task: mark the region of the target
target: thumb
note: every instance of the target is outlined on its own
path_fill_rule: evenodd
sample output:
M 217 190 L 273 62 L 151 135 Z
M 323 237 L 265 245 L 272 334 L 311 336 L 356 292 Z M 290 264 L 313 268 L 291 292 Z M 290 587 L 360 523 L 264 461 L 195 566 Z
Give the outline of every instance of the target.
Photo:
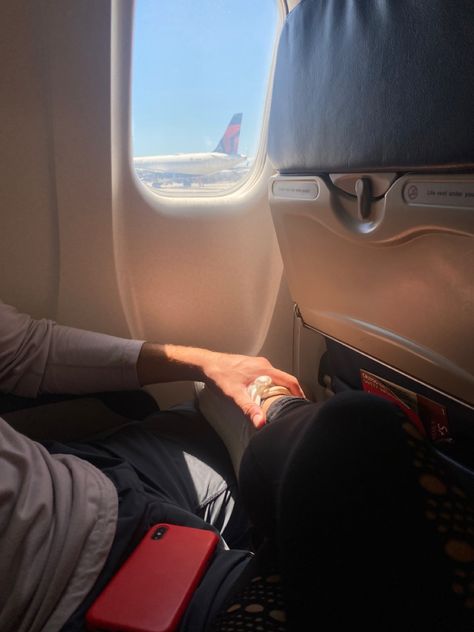
M 246 392 L 245 395 L 240 398 L 236 398 L 235 402 L 254 426 L 258 429 L 265 425 L 266 417 L 264 412 L 260 406 L 259 406 L 249 398 Z
M 265 414 L 261 408 L 255 403 L 251 403 L 247 413 L 247 415 L 250 419 L 253 425 L 258 429 L 264 426 L 266 419 Z

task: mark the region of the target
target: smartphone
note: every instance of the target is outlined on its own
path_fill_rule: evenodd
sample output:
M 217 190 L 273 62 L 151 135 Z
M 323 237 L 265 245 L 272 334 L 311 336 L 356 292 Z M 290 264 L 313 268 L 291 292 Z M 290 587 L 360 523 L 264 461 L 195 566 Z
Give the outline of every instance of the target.
M 218 537 L 214 532 L 188 527 L 161 523 L 153 526 L 107 585 L 88 611 L 86 617 L 87 630 L 93 631 L 140 632 L 171 632 L 176 629 L 193 594 L 209 563 L 218 542 Z

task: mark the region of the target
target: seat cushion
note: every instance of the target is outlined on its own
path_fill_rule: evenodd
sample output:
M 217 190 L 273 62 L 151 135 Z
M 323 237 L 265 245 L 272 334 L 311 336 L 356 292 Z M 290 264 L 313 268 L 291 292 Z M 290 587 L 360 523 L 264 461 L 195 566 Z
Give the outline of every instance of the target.
M 443 0 L 393 0 L 356 2 L 352 0 L 304 0 L 288 16 L 280 38 L 274 82 L 269 129 L 268 153 L 273 165 L 283 173 L 304 173 L 452 169 L 471 167 L 474 162 L 474 120 L 472 113 L 474 98 L 474 28 L 474 4 L 468 0 L 449 3 Z

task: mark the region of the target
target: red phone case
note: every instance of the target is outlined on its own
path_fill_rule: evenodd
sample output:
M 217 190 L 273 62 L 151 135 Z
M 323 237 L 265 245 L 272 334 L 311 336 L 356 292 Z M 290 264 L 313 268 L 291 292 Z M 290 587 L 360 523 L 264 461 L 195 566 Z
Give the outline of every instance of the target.
M 175 630 L 196 587 L 205 571 L 218 542 L 218 536 L 212 532 L 193 528 L 167 524 L 157 524 L 150 529 L 144 538 L 110 581 L 88 611 L 86 621 L 88 630 L 113 630 L 119 632 L 171 632 Z

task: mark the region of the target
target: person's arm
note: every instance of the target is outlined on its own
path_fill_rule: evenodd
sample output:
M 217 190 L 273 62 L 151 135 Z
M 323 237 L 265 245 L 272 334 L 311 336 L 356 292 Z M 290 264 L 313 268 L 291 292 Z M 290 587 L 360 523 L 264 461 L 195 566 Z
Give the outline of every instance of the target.
M 156 383 L 183 380 L 203 381 L 221 391 L 235 401 L 256 427 L 263 425 L 265 416 L 261 408 L 253 403 L 246 388 L 258 375 L 269 375 L 275 383 L 287 386 L 292 394 L 304 396 L 295 377 L 275 368 L 264 358 L 220 353 L 203 349 L 131 340 L 59 325 L 50 320 L 35 320 L 0 302 L 0 391 L 31 397 L 44 393 L 91 393 L 100 391 L 129 390 Z
M 143 342 L 125 339 L 70 327 L 61 326 L 48 319 L 36 320 L 10 306 L 0 302 L 0 392 L 6 392 L 26 397 L 35 397 L 42 393 L 59 393 L 82 394 L 102 391 L 131 390 L 140 388 L 136 367 L 137 361 Z
M 221 353 L 204 349 L 166 344 L 145 343 L 140 352 L 137 364 L 138 379 L 141 385 L 178 380 L 191 380 L 202 381 L 219 389 L 234 401 L 257 428 L 265 424 L 265 415 L 262 409 L 252 401 L 246 388 L 260 375 L 268 375 L 275 384 L 286 386 L 293 395 L 304 397 L 303 391 L 295 377 L 273 367 L 266 358 Z

